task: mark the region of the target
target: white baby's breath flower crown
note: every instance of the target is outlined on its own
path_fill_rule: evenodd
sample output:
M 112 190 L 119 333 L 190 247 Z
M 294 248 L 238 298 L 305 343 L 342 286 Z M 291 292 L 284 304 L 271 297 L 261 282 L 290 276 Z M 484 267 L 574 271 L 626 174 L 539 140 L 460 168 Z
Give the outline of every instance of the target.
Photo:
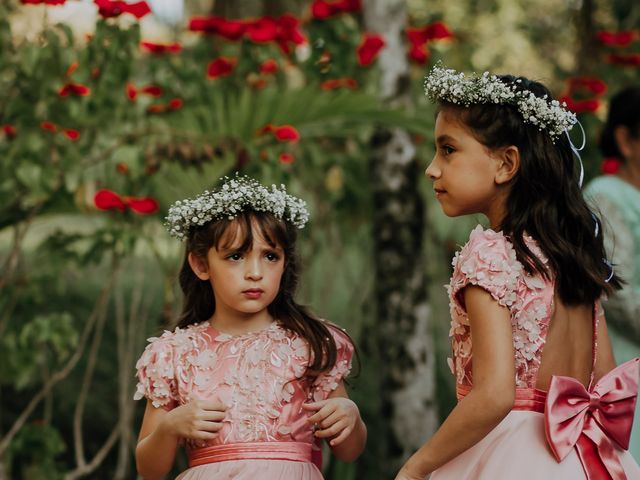
M 279 188 L 274 185 L 269 189 L 253 179 L 236 173 L 232 178 L 226 177 L 222 178 L 223 183 L 218 191 L 206 191 L 194 198 L 177 201 L 169 209 L 165 224 L 171 236 L 185 241 L 191 228 L 197 226 L 201 226 L 208 222 L 225 218 L 231 220 L 244 210 L 249 209 L 260 212 L 267 212 L 273 214 L 276 218 L 285 220 L 302 229 L 310 217 L 304 201 L 287 193 L 284 184 Z
M 468 107 L 474 104 L 503 104 L 515 106 L 523 117 L 524 122 L 537 126 L 541 130 L 546 130 L 554 142 L 564 132 L 570 130 L 577 121 L 576 115 L 565 108 L 566 104 L 546 97 L 539 97 L 527 90 L 518 90 L 516 85 L 504 83 L 495 75 L 485 72 L 481 75 L 474 74 L 469 76 L 444 67 L 440 65 L 435 65 L 425 78 L 424 87 L 426 95 L 433 101 L 443 101 L 461 105 Z M 520 84 L 520 79 L 515 81 Z

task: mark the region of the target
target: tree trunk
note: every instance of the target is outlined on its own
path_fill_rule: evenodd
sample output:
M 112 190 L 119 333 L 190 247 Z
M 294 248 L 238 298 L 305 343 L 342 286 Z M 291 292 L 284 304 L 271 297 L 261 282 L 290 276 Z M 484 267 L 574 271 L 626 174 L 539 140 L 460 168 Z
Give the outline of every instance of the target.
M 419 193 L 418 182 L 422 180 L 421 168 L 415 161 L 415 148 L 408 133 L 402 129 L 378 130 L 372 138 L 371 178 L 374 192 L 374 235 L 376 271 L 375 275 L 377 307 L 377 337 L 376 346 L 380 363 L 380 392 L 381 410 L 378 415 L 382 420 L 375 438 L 379 467 L 385 478 L 392 478 L 404 460 L 422 445 L 437 427 L 436 405 L 434 399 L 435 365 L 431 334 L 425 269 L 422 256 L 425 221 L 424 203 Z M 367 31 L 374 31 L 385 35 L 386 46 L 379 59 L 384 99 L 392 104 L 410 108 L 409 85 L 409 69 L 403 37 L 406 24 L 405 0 L 368 0 L 365 4 L 365 22 Z
M 597 73 L 600 66 L 600 56 L 597 54 L 602 50 L 599 44 L 596 40 L 596 31 L 594 17 L 596 7 L 595 0 L 582 0 L 580 9 L 576 18 L 577 44 L 577 52 L 576 75 L 589 75 Z

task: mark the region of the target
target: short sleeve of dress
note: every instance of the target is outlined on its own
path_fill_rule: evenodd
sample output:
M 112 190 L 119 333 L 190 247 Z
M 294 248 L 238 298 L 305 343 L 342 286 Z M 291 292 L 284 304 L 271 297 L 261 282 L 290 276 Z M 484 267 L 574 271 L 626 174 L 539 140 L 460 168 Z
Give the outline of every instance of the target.
M 134 401 L 145 397 L 151 401 L 154 407 L 169 410 L 173 409 L 177 404 L 177 392 L 175 376 L 174 349 L 171 332 L 166 332 L 159 338 L 149 338 L 150 342 L 136 364 L 138 381 Z
M 512 245 L 501 232 L 496 232 L 492 230 L 484 230 L 479 226 L 471 232 L 469 241 L 456 255 L 453 260 L 454 269 L 451 280 L 450 287 L 451 298 L 465 311 L 465 306 L 462 291 L 467 285 L 476 285 L 486 290 L 501 305 L 511 308 L 517 297 L 518 276 L 522 274 L 523 267 L 517 259 L 515 251 Z
M 319 375 L 315 380 L 313 384 L 313 397 L 314 401 L 324 400 L 338 387 L 340 383 L 349 373 L 352 367 L 352 359 L 354 352 L 354 346 L 346 333 L 334 326 L 327 325 L 335 341 L 337 350 L 336 361 L 333 367 L 329 370 Z

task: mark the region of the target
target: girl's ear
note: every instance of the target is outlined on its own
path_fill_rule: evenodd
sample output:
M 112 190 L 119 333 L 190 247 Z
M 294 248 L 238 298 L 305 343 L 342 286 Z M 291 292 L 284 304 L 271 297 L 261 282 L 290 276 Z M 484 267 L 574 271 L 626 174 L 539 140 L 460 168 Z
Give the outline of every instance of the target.
M 210 278 L 207 259 L 196 255 L 192 252 L 189 252 L 188 257 L 188 261 L 191 268 L 195 275 L 201 280 L 207 280 Z
M 614 135 L 615 141 L 619 150 L 623 157 L 628 158 L 632 153 L 632 147 L 630 143 L 630 134 L 629 129 L 625 126 L 621 125 L 614 128 Z
M 495 176 L 495 182 L 498 184 L 505 184 L 510 182 L 514 177 L 518 171 L 520 166 L 520 156 L 518 148 L 513 145 L 506 147 L 500 152 L 498 169 Z

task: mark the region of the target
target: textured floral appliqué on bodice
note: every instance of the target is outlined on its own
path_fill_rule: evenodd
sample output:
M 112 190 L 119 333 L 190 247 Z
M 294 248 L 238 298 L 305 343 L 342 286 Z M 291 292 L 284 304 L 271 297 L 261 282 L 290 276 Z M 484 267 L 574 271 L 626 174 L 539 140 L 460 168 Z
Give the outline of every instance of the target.
M 206 322 L 165 333 L 161 337 L 149 339 L 150 343 L 136 365 L 139 381 L 135 398 L 147 397 L 155 406 L 170 410 L 195 399 L 218 399 L 229 406 L 221 434 L 210 445 L 244 442 L 277 441 L 292 441 L 313 443 L 313 431 L 306 420 L 309 415 L 300 407 L 304 401 L 325 399 L 338 385 L 344 376 L 350 371 L 353 349 L 345 334 L 331 327 L 338 351 L 336 364 L 333 369 L 319 376 L 312 384 L 302 377 L 309 360 L 309 348 L 305 340 L 275 322 L 264 330 L 239 336 L 233 336 L 219 332 Z
M 450 301 L 451 323 L 450 335 L 452 339 L 453 359 L 449 359 L 450 368 L 456 377 L 457 384 L 472 386 L 472 342 L 469 322 L 461 290 L 468 285 L 476 285 L 488 291 L 497 302 L 509 309 L 511 318 L 516 371 L 516 386 L 520 388 L 534 388 L 553 308 L 554 282 L 539 275 L 528 275 L 517 258 L 513 246 L 501 232 L 485 230 L 479 225 L 471 232 L 469 241 L 455 256 L 452 263 L 454 268 L 450 283 L 447 287 Z M 529 249 L 546 265 L 547 260 L 534 240 L 525 235 L 525 241 Z

